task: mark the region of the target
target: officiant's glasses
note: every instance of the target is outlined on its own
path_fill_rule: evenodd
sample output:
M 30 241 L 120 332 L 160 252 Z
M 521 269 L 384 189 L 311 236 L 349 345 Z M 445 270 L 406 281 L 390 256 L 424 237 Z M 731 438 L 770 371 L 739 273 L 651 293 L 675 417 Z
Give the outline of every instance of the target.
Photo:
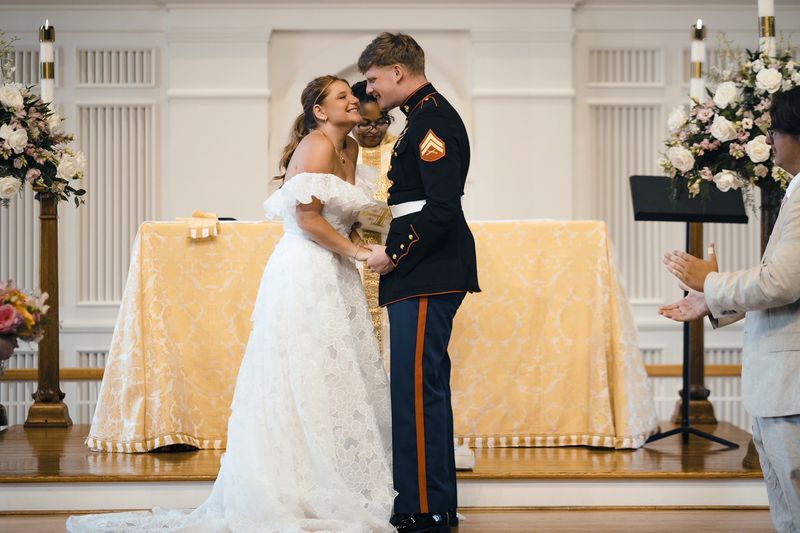
M 378 129 L 385 127 L 391 124 L 391 119 L 387 117 L 383 117 L 375 121 L 368 121 L 362 122 L 356 125 L 356 127 L 363 131 L 367 131 L 373 128 Z

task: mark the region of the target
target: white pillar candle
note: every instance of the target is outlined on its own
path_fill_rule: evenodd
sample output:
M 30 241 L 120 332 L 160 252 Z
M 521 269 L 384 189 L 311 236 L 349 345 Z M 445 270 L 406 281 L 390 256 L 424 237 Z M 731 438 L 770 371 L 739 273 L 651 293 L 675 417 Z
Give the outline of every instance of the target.
M 758 0 L 759 30 L 759 49 L 761 53 L 771 57 L 776 57 L 777 47 L 775 32 L 775 19 L 774 0 Z
M 705 100 L 705 93 L 704 66 L 706 58 L 706 45 L 704 40 L 706 33 L 706 29 L 701 19 L 698 19 L 696 23 L 692 28 L 691 36 L 692 36 L 690 60 L 690 97 L 697 102 L 702 104 Z
M 40 27 L 39 31 L 40 51 L 40 79 L 41 97 L 42 101 L 49 104 L 53 102 L 54 94 L 55 54 L 54 50 L 55 32 L 54 26 L 50 25 L 48 20 L 44 26 Z

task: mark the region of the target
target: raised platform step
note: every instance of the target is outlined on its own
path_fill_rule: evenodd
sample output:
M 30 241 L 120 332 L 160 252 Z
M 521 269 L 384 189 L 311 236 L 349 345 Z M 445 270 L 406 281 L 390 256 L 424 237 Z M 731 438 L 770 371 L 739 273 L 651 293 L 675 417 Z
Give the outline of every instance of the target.
M 761 533 L 772 530 L 769 510 L 664 510 L 658 509 L 638 510 L 576 510 L 572 509 L 528 510 L 504 510 L 499 511 L 473 510 L 462 510 L 465 517 L 456 533 L 530 533 L 539 532 L 554 533 L 567 532 L 618 533 L 622 529 L 639 533 L 683 533 L 689 530 L 695 533 L 730 531 L 741 533 Z M 64 524 L 69 514 L 4 515 L 0 513 L 0 531 L 24 531 L 28 533 L 60 533 L 64 531 Z
M 485 448 L 476 450 L 476 467 L 472 472 L 459 472 L 459 499 L 461 508 L 624 507 L 767 507 L 767 498 L 761 472 L 742 468 L 742 462 L 750 436 L 747 432 L 725 423 L 703 429 L 740 444 L 740 450 L 730 450 L 708 441 L 692 437 L 688 445 L 683 445 L 679 437 L 669 438 L 630 452 L 581 447 L 539 448 Z M 0 511 L 38 511 L 118 509 L 141 509 L 155 506 L 194 507 L 207 497 L 217 473 L 222 450 L 137 454 L 113 454 L 90 452 L 83 444 L 89 426 L 76 426 L 66 429 L 30 429 L 14 426 L 0 434 Z

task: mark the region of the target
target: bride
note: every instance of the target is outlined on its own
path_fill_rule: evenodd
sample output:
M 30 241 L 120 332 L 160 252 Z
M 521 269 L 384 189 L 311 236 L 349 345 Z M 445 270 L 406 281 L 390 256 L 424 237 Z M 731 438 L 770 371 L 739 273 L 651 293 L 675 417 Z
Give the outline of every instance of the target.
M 389 524 L 395 493 L 392 488 L 389 389 L 360 278 L 353 260 L 365 260 L 371 253 L 351 229 L 359 211 L 372 204 L 373 190 L 363 167 L 356 169 L 357 143 L 346 134 L 362 120 L 357 101 L 345 79 L 324 75 L 311 81 L 302 92 L 303 113 L 297 118 L 280 164 L 285 171 L 283 186 L 264 202 L 268 217 L 284 219 L 284 234 L 265 268 L 252 317 L 253 327 L 238 375 L 228 426 L 228 445 L 210 498 L 193 512 L 167 509 L 70 517 L 66 525 L 70 532 L 118 531 L 287 532 L 317 531 L 362 532 L 394 531 Z

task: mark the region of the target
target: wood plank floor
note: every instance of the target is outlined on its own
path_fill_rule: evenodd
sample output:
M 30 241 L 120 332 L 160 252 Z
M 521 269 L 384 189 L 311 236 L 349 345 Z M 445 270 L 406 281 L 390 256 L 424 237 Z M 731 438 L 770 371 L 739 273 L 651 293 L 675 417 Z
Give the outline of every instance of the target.
M 740 533 L 773 532 L 768 510 L 566 510 L 556 509 L 529 511 L 465 511 L 466 518 L 454 533 L 489 533 L 576 532 L 617 533 L 621 531 L 635 531 L 639 533 L 682 533 L 690 529 L 693 533 L 728 531 Z M 64 525 L 68 514 L 47 514 L 43 515 L 0 515 L 0 531 L 24 531 L 28 533 L 60 533 L 65 531 Z
M 725 422 L 703 429 L 740 444 L 738 451 L 693 436 L 688 445 L 682 445 L 680 437 L 671 437 L 635 450 L 612 450 L 582 447 L 538 448 L 490 448 L 476 449 L 476 469 L 458 474 L 461 479 L 535 479 L 558 478 L 564 479 L 697 478 L 760 478 L 760 470 L 747 470 L 742 465 L 750 434 Z M 91 452 L 82 444 L 90 427 L 80 425 L 65 429 L 26 429 L 21 426 L 13 426 L 0 434 L 0 483 L 24 482 L 129 481 L 174 481 L 181 480 L 204 481 L 216 479 L 222 450 L 205 450 L 181 452 L 133 454 Z
M 472 471 L 458 473 L 461 478 L 533 479 L 548 478 L 588 479 L 639 478 L 762 478 L 761 470 L 746 469 L 742 465 L 751 436 L 748 432 L 724 422 L 714 426 L 698 426 L 698 428 L 740 445 L 739 449 L 731 449 L 704 439 L 691 436 L 688 445 L 683 445 L 680 436 L 674 436 L 649 444 L 637 450 L 612 450 L 604 448 L 574 447 L 530 448 L 488 448 L 476 449 L 476 468 Z M 664 422 L 661 427 L 668 429 L 674 426 Z

